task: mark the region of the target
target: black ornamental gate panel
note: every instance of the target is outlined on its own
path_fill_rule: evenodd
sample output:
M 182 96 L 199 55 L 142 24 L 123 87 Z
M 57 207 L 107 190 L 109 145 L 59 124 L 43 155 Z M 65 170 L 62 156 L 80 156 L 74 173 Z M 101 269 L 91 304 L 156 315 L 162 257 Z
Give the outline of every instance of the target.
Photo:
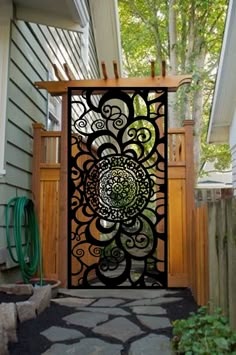
M 69 223 L 68 246 L 68 284 L 69 288 L 89 287 L 130 288 L 167 287 L 167 90 L 160 88 L 99 88 L 82 88 L 82 94 L 77 94 L 76 88 L 69 88 L 68 96 L 69 104 L 68 194 L 68 219 Z

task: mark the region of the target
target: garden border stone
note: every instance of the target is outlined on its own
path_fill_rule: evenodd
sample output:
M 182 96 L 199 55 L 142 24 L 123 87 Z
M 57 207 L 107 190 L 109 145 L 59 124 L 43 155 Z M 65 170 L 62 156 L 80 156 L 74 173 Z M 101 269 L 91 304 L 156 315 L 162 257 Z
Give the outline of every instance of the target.
M 50 301 L 52 297 L 52 291 L 50 285 L 43 286 L 35 288 L 31 285 L 19 284 L 5 284 L 0 286 L 0 291 L 3 292 L 18 295 L 29 295 L 30 297 L 27 301 L 12 303 L 0 303 L 0 354 L 5 355 L 9 354 L 8 349 L 8 342 L 17 342 L 16 327 L 17 329 L 17 321 L 20 323 L 34 318 L 43 311 L 50 305 Z

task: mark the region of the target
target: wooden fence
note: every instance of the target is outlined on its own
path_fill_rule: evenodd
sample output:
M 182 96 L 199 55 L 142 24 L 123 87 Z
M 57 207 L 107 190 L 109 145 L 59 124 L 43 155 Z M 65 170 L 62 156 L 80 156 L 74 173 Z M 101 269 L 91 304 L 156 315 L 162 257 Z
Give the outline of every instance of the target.
M 191 260 L 189 254 L 192 229 L 193 193 L 193 171 L 192 167 L 193 161 L 193 121 L 186 120 L 183 128 L 175 129 L 170 129 L 168 133 L 168 190 L 168 209 L 169 213 L 168 224 L 168 283 L 169 287 L 185 287 L 189 286 L 189 260 Z M 68 264 L 60 258 L 66 259 L 67 253 L 64 242 L 62 243 L 60 235 L 60 223 L 62 203 L 59 201 L 65 197 L 60 195 L 61 187 L 61 163 L 63 155 L 68 154 L 61 144 L 62 132 L 54 132 L 44 131 L 42 124 L 34 124 L 33 180 L 33 194 L 40 225 L 41 242 L 43 251 L 43 266 L 45 277 L 52 277 L 63 279 L 60 273 L 60 266 Z
M 60 162 L 61 132 L 56 132 L 44 131 L 42 124 L 35 123 L 34 126 L 34 147 L 32 183 L 33 198 L 35 203 L 36 211 L 39 221 L 40 234 L 43 260 L 43 272 L 45 277 L 54 279 L 58 279 L 59 261 L 59 226 L 60 210 L 59 205 L 60 185 Z
M 229 317 L 232 328 L 236 330 L 236 217 L 236 199 L 227 199 L 212 203 L 209 203 L 208 207 L 209 223 L 208 231 L 209 239 L 209 300 L 212 307 L 218 306 L 222 308 L 225 314 Z
M 192 229 L 190 247 L 190 259 L 189 268 L 190 272 L 189 277 L 189 285 L 192 291 L 194 297 L 198 305 L 207 305 L 209 298 L 209 274 L 208 255 L 209 251 L 208 238 L 208 208 L 207 203 L 203 205 L 194 208 L 193 212 L 192 225 Z
M 212 310 L 216 307 L 221 307 L 225 315 L 229 317 L 231 327 L 236 331 L 236 236 L 236 199 L 231 198 L 205 204 L 194 209 L 193 217 L 191 248 L 190 253 L 191 257 L 189 285 L 195 299 L 199 305 L 205 305 L 209 303 Z

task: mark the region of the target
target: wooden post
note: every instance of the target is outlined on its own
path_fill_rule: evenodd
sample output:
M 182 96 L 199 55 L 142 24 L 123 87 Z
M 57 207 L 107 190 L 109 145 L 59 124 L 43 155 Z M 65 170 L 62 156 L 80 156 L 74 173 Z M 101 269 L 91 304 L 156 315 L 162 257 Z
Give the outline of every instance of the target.
M 32 174 L 32 190 L 33 200 L 35 207 L 36 214 L 38 218 L 38 222 L 40 218 L 39 214 L 40 208 L 40 165 L 42 157 L 41 156 L 42 149 L 41 140 L 41 132 L 44 128 L 44 125 L 40 123 L 34 123 L 33 126 L 33 153 Z
M 59 278 L 62 287 L 67 287 L 67 260 L 68 250 L 67 246 L 68 234 L 67 236 L 68 230 L 68 193 L 67 189 L 68 169 L 67 165 L 68 139 L 68 93 L 62 95 L 62 121 L 61 144 L 60 149 L 61 163 L 60 176 L 59 199 L 59 206 L 60 204 L 59 213 L 59 227 L 58 258 L 59 256 L 58 271 Z
M 203 235 L 205 236 L 204 243 L 204 253 L 203 255 L 204 259 L 204 263 L 206 270 L 204 274 L 204 304 L 207 304 L 209 301 L 209 267 L 208 263 L 209 257 L 209 245 L 208 226 L 208 207 L 206 204 L 204 207 L 205 212 L 204 213 L 204 231 Z
M 192 223 L 194 204 L 194 184 L 195 176 L 193 148 L 193 132 L 194 120 L 185 120 L 183 125 L 185 130 L 185 145 L 186 159 L 185 157 L 186 165 L 186 224 L 187 246 L 187 251 L 186 249 L 187 257 L 188 283 L 189 286 L 191 286 L 192 274 L 194 271 L 192 265 L 192 256 L 193 252 L 192 248 L 193 244 L 192 231 Z

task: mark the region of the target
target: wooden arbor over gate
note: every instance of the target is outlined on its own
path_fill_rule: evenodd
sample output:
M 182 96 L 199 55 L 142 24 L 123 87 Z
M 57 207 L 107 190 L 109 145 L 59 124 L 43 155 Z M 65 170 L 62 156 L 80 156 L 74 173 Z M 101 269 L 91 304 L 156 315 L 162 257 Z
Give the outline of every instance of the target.
M 76 88 L 76 95 L 80 94 L 79 89 L 88 87 L 94 89 L 94 94 L 100 94 L 95 88 L 109 88 L 113 87 L 132 88 L 149 88 L 167 88 L 169 92 L 175 92 L 180 86 L 191 82 L 191 75 L 170 76 L 166 75 L 165 68 L 165 62 L 162 62 L 162 76 L 155 76 L 154 62 L 151 63 L 151 76 L 146 78 L 119 78 L 115 61 L 114 64 L 114 79 L 108 78 L 104 62 L 102 66 L 104 79 L 86 80 L 75 80 L 70 72 L 69 68 L 65 65 L 65 71 L 68 77 L 68 81 L 60 80 L 62 77 L 56 67 L 54 70 L 59 81 L 37 82 L 35 84 L 38 89 L 45 89 L 53 96 L 62 96 L 62 132 L 44 132 L 41 125 L 35 124 L 33 171 L 33 183 L 32 189 L 37 213 L 39 217 L 41 234 L 44 239 L 53 237 L 48 229 L 43 228 L 44 223 L 43 219 L 48 216 L 53 220 L 53 208 L 55 211 L 55 206 L 51 206 L 51 211 L 45 213 L 45 209 L 42 205 L 42 194 L 41 177 L 46 175 L 46 169 L 55 169 L 59 168 L 58 173 L 57 184 L 59 184 L 58 233 L 55 239 L 57 241 L 56 254 L 57 273 L 54 276 L 60 279 L 64 287 L 67 283 L 67 208 L 67 185 L 68 173 L 67 169 L 68 133 L 68 104 L 67 91 L 69 87 Z M 169 286 L 184 287 L 189 285 L 189 276 L 187 272 L 191 264 L 190 241 L 192 220 L 194 179 L 193 178 L 193 157 L 191 153 L 193 148 L 192 133 L 193 121 L 185 121 L 184 128 L 176 130 L 170 129 L 168 133 L 169 139 L 169 162 L 168 167 L 169 181 L 169 211 L 170 218 L 174 218 L 174 212 L 177 206 L 173 204 L 181 196 L 180 206 L 181 213 L 178 217 L 182 219 L 179 231 L 176 223 L 169 225 L 169 234 L 174 236 L 175 232 L 174 228 L 177 227 L 177 233 L 184 233 L 171 242 L 172 247 L 169 251 L 169 257 L 173 262 L 169 263 Z M 58 152 L 61 160 L 56 162 L 47 161 L 47 155 L 48 145 L 44 146 L 45 140 L 43 139 L 48 137 L 60 139 L 60 144 L 55 145 L 54 149 L 60 149 Z M 184 271 L 178 272 L 178 263 L 184 264 L 183 267 Z M 176 247 L 181 248 L 182 252 L 176 255 Z M 183 245 L 175 246 L 175 242 L 183 241 Z M 45 277 L 50 276 L 46 270 Z M 170 185 L 171 180 L 176 182 Z M 184 255 L 184 260 L 179 259 Z M 170 197 L 175 196 L 173 200 Z

